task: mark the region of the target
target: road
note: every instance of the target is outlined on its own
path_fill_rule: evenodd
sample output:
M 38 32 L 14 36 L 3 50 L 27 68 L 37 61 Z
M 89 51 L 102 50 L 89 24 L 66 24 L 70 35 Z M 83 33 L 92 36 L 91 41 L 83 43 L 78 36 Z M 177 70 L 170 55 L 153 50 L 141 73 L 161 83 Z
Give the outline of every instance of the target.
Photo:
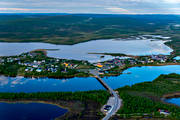
M 89 70 L 89 72 L 93 75 L 94 75 L 95 78 L 106 88 L 115 99 L 114 99 L 112 108 L 111 109 L 102 120 L 106 120 L 110 119 L 113 115 L 116 115 L 114 114 L 118 111 L 122 104 L 122 99 L 120 99 L 119 95 L 109 86 L 100 78 L 98 72 L 99 74 L 98 70 L 96 70 L 92 69 L 94 70 Z

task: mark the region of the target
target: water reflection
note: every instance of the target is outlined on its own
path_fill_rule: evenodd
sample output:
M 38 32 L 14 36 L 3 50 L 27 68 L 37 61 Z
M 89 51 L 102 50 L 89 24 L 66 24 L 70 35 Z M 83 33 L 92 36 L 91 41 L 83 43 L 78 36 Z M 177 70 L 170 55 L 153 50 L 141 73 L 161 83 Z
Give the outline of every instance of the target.
M 104 87 L 94 78 L 89 77 L 85 78 L 80 78 L 62 79 L 42 78 L 30 78 L 16 77 L 14 78 L 10 77 L 0 76 L 0 92 L 46 92 L 67 91 L 82 91 L 95 90 L 104 89 Z M 180 65 L 171 65 L 167 66 L 152 66 L 136 67 L 130 68 L 124 71 L 124 73 L 126 73 L 130 72 L 132 74 L 123 74 L 119 76 L 115 77 L 107 77 L 103 78 L 108 85 L 115 89 L 118 88 L 128 85 L 135 85 L 133 84 L 149 81 L 151 81 L 158 77 L 159 75 L 163 74 L 176 73 L 180 74 Z

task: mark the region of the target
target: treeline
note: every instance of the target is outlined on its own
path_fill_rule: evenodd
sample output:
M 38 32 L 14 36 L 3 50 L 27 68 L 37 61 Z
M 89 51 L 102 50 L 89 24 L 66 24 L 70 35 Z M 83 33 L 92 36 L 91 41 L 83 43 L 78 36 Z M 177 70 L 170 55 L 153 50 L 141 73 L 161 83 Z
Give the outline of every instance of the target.
M 134 95 L 126 93 L 121 93 L 120 96 L 123 100 L 123 105 L 122 110 L 121 108 L 118 112 L 118 114 L 124 115 L 125 113 L 127 118 L 127 116 L 129 117 L 138 115 L 138 114 L 143 116 L 148 115 L 152 117 L 166 117 L 160 114 L 158 111 L 159 109 L 166 110 L 170 111 L 171 115 L 170 117 L 178 119 L 179 118 L 180 120 L 180 108 L 172 105 L 168 105 L 163 103 L 160 101 L 155 101 L 151 99 L 146 97 L 147 96 L 142 96 Z
M 0 74 L 8 76 L 12 76 L 13 77 L 17 76 L 18 72 L 18 70 L 23 66 L 16 64 L 8 63 L 4 65 L 0 65 Z
M 0 93 L 0 99 L 3 100 L 15 101 L 18 100 L 52 100 L 54 101 L 63 100 L 67 101 L 72 100 L 78 100 L 84 102 L 90 100 L 92 100 L 99 103 L 100 105 L 104 105 L 107 101 L 110 95 L 109 94 L 107 91 L 89 91 L 85 92 L 49 92 L 27 93 Z
M 147 82 L 141 83 L 136 84 L 131 87 L 126 86 L 128 87 L 121 88 L 118 90 L 125 89 L 131 91 L 145 92 L 152 93 L 152 94 L 157 96 L 160 97 L 165 94 L 173 92 L 180 91 L 180 75 L 176 74 L 172 73 L 174 74 L 164 75 L 160 75 L 158 78 L 151 82 Z
M 51 72 L 46 71 L 42 72 L 38 72 L 34 71 L 30 72 L 24 72 L 24 77 L 41 77 L 56 78 L 68 78 L 75 77 L 79 75 L 83 75 L 80 77 L 86 76 L 84 77 L 88 76 L 88 74 L 79 72 L 77 70 L 71 69 L 66 70 L 69 72 L 64 73 L 59 70 L 58 71 L 53 73 Z

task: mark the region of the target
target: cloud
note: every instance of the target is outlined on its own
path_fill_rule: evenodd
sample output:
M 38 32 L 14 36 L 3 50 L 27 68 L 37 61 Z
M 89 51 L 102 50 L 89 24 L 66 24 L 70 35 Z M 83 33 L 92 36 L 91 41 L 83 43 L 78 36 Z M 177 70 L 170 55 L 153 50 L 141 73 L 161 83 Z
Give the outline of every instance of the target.
M 180 3 L 180 0 L 164 0 L 164 2 L 169 3 L 176 3 L 174 4 Z
M 180 8 L 169 8 L 170 10 L 179 11 L 180 11 Z
M 30 9 L 18 8 L 0 8 L 0 11 L 10 11 L 8 10 L 13 11 L 30 11 L 34 9 Z
M 9 83 L 8 79 L 4 76 L 0 76 L 0 86 L 3 86 L 8 84 Z
M 131 13 L 131 12 L 123 8 L 115 7 L 111 7 L 107 8 L 104 8 L 112 12 L 116 12 L 122 14 L 126 14 Z
M 1 0 L 0 3 L 0 12 L 6 13 L 5 12 L 19 13 L 23 12 L 40 13 L 88 13 L 117 14 L 144 14 L 171 13 L 169 14 L 177 13 L 176 9 L 170 9 L 173 8 L 180 8 L 180 0 Z

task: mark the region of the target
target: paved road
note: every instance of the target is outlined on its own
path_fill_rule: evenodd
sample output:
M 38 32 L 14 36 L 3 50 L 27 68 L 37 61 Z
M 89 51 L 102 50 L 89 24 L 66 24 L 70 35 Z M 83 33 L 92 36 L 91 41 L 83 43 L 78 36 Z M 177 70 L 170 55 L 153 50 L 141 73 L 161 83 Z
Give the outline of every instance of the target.
M 118 111 L 122 104 L 122 99 L 120 99 L 118 94 L 110 87 L 100 78 L 98 72 L 99 74 L 98 70 L 90 70 L 89 72 L 93 75 L 95 75 L 93 76 L 99 80 L 102 85 L 103 83 L 103 85 L 110 93 L 115 99 L 114 99 L 112 108 L 106 115 L 103 119 L 103 120 L 107 120 L 114 115 L 116 115 L 114 114 Z

